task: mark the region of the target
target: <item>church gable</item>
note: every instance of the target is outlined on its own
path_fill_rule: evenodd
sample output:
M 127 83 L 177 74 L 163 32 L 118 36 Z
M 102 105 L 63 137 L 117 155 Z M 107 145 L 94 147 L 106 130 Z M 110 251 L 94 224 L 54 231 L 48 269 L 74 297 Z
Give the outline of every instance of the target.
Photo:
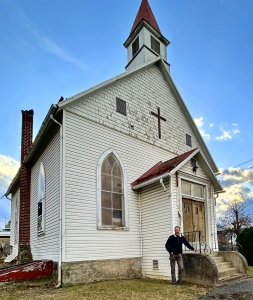
M 125 76 L 98 90 L 80 97 L 66 106 L 66 111 L 70 112 L 99 123 L 133 137 L 163 148 L 169 151 L 174 155 L 180 154 L 201 146 L 179 104 L 163 74 L 160 67 L 154 63 L 140 69 Z M 118 105 L 120 101 L 120 110 Z

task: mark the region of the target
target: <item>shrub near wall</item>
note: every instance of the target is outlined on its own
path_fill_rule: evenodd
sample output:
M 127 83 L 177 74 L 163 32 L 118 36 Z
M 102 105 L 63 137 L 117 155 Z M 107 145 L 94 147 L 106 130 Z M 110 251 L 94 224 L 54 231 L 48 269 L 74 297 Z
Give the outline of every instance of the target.
M 247 261 L 249 266 L 253 266 L 253 254 L 252 256 L 253 250 L 253 227 L 252 227 L 244 229 L 237 237 L 237 242 L 242 246 L 239 250 L 241 254 L 245 257 Z

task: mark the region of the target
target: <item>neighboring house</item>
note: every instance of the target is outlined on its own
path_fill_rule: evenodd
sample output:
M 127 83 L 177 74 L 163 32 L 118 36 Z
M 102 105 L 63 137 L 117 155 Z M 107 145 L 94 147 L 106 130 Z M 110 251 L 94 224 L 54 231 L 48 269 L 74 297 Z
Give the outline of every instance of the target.
M 215 176 L 218 169 L 170 75 L 170 66 L 166 60 L 168 41 L 161 32 L 147 0 L 143 0 L 129 36 L 124 45 L 127 49 L 128 57 L 126 72 L 76 95 L 52 105 L 33 143 L 32 138 L 33 111 L 23 111 L 22 130 L 21 167 L 5 195 L 11 195 L 11 243 L 13 251 L 7 262 L 17 257 L 22 262 L 22 250 L 29 248 L 33 260 L 50 259 L 58 263 L 63 283 L 81 281 L 86 282 L 109 278 L 128 278 L 141 276 L 170 279 L 170 268 L 168 254 L 165 248 L 165 242 L 175 226 L 180 225 L 183 232 L 202 231 L 203 238 L 211 248 L 214 248 L 216 234 L 215 200 L 213 196 L 223 190 Z

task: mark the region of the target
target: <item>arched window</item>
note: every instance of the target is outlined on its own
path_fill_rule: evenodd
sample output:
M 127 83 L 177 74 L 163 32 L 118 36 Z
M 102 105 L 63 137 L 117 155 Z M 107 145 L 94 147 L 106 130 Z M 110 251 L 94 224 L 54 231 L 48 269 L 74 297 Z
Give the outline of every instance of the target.
M 102 156 L 98 165 L 98 220 L 98 226 L 104 228 L 127 227 L 126 216 L 127 215 L 126 200 L 124 170 L 119 160 L 119 158 L 113 150 L 107 150 Z
M 43 163 L 41 163 L 40 166 L 38 182 L 38 212 L 37 225 L 38 233 L 40 233 L 44 231 L 45 227 L 45 173 Z

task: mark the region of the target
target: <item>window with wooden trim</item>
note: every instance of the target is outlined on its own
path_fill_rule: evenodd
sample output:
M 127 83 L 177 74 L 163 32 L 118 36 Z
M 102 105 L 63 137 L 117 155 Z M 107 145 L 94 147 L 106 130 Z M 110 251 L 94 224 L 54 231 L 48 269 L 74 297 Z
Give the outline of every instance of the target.
M 127 115 L 126 108 L 126 101 L 123 100 L 117 97 L 116 100 L 116 111 L 124 115 Z
M 153 50 L 160 55 L 160 42 L 157 40 L 152 36 L 151 37 L 151 49 Z
M 192 146 L 191 136 L 187 134 L 186 135 L 186 145 L 190 146 L 191 148 Z
M 123 181 L 122 170 L 119 162 L 112 152 L 107 156 L 103 162 L 101 172 L 101 181 L 102 185 L 101 190 L 101 199 L 102 221 L 102 226 L 113 226 L 120 227 L 124 226 L 124 220 L 123 216 L 124 212 L 124 205 Z
M 41 163 L 40 166 L 38 182 L 38 206 L 37 225 L 37 229 L 38 233 L 40 233 L 44 232 L 45 228 L 45 173 L 43 163 Z
M 132 56 L 136 56 L 135 55 L 139 50 L 139 35 L 132 44 Z
M 203 199 L 204 197 L 204 186 L 199 184 L 190 182 L 188 181 L 183 180 L 181 181 L 182 193 L 184 195 L 191 196 L 197 198 Z

